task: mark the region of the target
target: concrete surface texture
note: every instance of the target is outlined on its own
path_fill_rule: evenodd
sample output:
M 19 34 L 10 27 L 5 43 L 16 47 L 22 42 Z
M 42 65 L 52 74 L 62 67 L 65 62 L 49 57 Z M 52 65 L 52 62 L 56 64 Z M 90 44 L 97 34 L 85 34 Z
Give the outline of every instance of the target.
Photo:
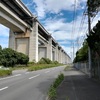
M 71 69 L 65 72 L 64 71 L 65 77 L 65 78 L 61 85 L 59 87 L 57 91 L 57 100 L 100 100 L 100 82 L 96 81 L 92 80 L 94 79 L 87 78 L 89 77 L 85 75 L 81 72 L 80 72 L 77 70 L 73 68 L 71 68 Z

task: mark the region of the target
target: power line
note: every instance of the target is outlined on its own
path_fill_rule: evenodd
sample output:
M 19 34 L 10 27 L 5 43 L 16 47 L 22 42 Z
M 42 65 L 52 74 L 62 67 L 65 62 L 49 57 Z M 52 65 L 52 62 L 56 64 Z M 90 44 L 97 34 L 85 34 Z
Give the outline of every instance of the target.
M 73 40 L 74 36 L 76 23 L 75 19 L 77 14 L 76 11 L 76 0 L 74 0 L 74 7 L 73 18 L 72 27 L 71 40 Z M 73 49 L 72 53 L 73 51 L 73 60 L 74 58 L 74 46 L 73 45 L 74 41 L 72 41 L 71 44 L 73 48 L 72 51 Z M 72 37 L 73 37 L 73 38 L 72 39 Z
M 88 28 L 83 32 L 85 33 L 83 37 L 80 39 L 79 46 L 78 48 L 80 48 L 83 42 L 84 42 L 84 38 L 85 39 L 88 32 Z M 91 20 L 91 25 L 93 23 L 95 16 L 93 16 L 93 18 Z M 97 14 L 96 13 L 96 15 L 97 15 Z
M 81 42 L 79 41 L 80 34 L 82 33 L 83 27 L 85 22 L 86 14 L 85 14 L 86 13 L 86 5 L 82 15 L 82 18 L 81 21 L 77 36 L 78 38 L 77 38 L 76 42 L 77 41 L 77 51 L 79 49 L 79 43 Z M 81 30 L 81 33 L 80 33 Z M 78 37 L 79 36 L 79 37 Z

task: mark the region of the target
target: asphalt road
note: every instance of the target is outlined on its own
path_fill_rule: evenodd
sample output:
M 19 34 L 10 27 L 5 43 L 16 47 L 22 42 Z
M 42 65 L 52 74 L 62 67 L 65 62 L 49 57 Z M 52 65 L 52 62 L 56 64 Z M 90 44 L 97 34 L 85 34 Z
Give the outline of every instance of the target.
M 7 77 L 3 78 L 0 78 L 0 100 L 45 100 L 46 96 L 47 96 L 47 92 L 50 86 L 55 79 L 58 75 L 58 74 L 64 70 L 64 67 L 56 67 L 54 68 L 44 69 L 42 70 L 30 72 L 24 71 L 15 71 L 12 76 Z

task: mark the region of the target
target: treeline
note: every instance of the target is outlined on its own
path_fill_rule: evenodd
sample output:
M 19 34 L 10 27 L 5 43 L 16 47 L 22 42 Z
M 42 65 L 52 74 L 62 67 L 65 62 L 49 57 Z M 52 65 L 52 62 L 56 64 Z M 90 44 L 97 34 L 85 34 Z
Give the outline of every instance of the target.
M 88 59 L 88 45 L 90 47 L 91 51 L 91 56 L 93 56 L 92 59 L 95 59 L 96 56 L 96 58 L 99 57 L 100 59 L 100 21 L 98 21 L 98 23 L 94 26 L 92 30 L 91 30 L 89 35 L 87 35 L 87 37 L 84 43 L 83 42 L 83 46 L 76 52 L 76 56 L 74 60 L 74 64 L 76 62 L 84 61 L 87 61 Z
M 87 61 L 88 59 L 88 45 L 86 40 L 85 40 L 82 47 L 76 52 L 76 56 L 73 62 L 76 63 L 76 62 Z
M 99 20 L 95 27 L 94 26 L 92 30 L 91 30 L 89 35 L 87 35 L 87 41 L 89 46 L 93 52 L 96 52 L 100 57 L 100 22 Z
M 26 55 L 22 53 L 17 52 L 9 48 L 6 48 L 2 49 L 1 45 L 0 48 L 0 65 L 2 65 L 6 67 L 12 67 L 19 64 L 23 64 L 27 65 L 29 61 L 29 57 Z

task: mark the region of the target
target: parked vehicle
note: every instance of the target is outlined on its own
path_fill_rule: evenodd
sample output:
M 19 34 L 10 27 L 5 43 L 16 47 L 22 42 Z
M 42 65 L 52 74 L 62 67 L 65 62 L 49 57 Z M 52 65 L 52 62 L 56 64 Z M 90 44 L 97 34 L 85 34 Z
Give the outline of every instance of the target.
M 0 70 L 9 70 L 9 68 L 2 66 L 0 66 Z

